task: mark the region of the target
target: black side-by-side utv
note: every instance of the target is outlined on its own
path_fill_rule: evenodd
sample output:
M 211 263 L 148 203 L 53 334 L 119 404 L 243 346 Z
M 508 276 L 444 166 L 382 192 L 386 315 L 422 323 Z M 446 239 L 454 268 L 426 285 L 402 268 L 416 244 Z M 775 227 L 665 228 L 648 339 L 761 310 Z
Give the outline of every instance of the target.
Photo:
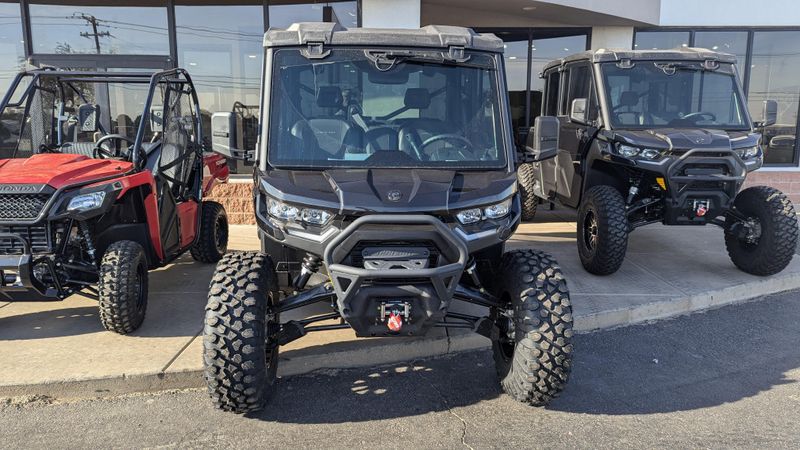
M 286 30 L 267 31 L 259 146 L 257 150 L 255 208 L 263 251 L 227 254 L 220 263 L 211 283 L 204 329 L 205 376 L 211 396 L 220 408 L 241 413 L 263 408 L 276 381 L 279 347 L 314 331 L 352 328 L 358 336 L 419 337 L 435 327 L 470 329 L 491 339 L 502 388 L 515 398 L 534 405 L 545 405 L 565 387 L 570 370 L 572 319 L 568 289 L 561 270 L 551 256 L 535 249 L 504 251 L 504 244 L 520 222 L 520 207 L 515 168 L 516 163 L 504 74 L 501 39 L 462 28 L 429 26 L 418 30 L 345 29 L 328 24 L 296 24 Z M 219 116 L 214 134 L 217 148 L 235 153 L 237 122 L 235 113 L 228 121 Z M 282 314 L 313 304 L 326 305 L 327 312 L 298 320 L 282 321 Z M 470 312 L 454 312 L 454 303 L 472 305 Z
M 758 130 L 775 123 L 776 102 L 764 101 L 761 122 L 752 123 L 736 73 L 734 56 L 693 48 L 664 51 L 598 51 L 581 53 L 547 64 L 542 73 L 546 83 L 541 123 L 560 124 L 536 135 L 557 142 L 557 150 L 546 154 L 530 151 L 533 162 L 519 169 L 524 205 L 534 205 L 538 197 L 578 209 L 577 232 L 578 251 L 584 267 L 593 274 L 606 275 L 619 270 L 625 256 L 630 231 L 653 222 L 669 225 L 718 225 L 724 229 L 726 248 L 733 263 L 744 272 L 763 276 L 778 273 L 790 263 L 798 243 L 798 226 L 794 207 L 785 195 L 772 187 L 758 186 L 742 189 L 747 174 L 761 167 L 764 158 Z

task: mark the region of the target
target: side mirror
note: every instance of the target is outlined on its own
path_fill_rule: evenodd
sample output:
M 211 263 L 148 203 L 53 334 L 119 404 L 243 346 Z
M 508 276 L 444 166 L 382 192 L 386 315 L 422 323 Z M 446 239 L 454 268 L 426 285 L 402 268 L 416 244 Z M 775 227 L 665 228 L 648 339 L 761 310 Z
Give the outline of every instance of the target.
M 245 149 L 243 123 L 241 115 L 235 112 L 219 112 L 213 114 L 211 118 L 211 146 L 213 151 L 222 155 L 229 159 L 246 160 L 251 160 L 254 149 Z
M 528 161 L 538 162 L 552 158 L 557 155 L 559 143 L 560 125 L 558 118 L 551 116 L 540 116 L 535 119 L 533 128 L 529 131 L 527 141 L 525 148 L 525 159 Z
M 755 128 L 763 128 L 768 127 L 774 125 L 777 121 L 777 115 L 778 105 L 775 100 L 767 100 L 762 102 L 762 108 L 760 120 L 756 121 L 754 124 Z
M 586 98 L 577 98 L 572 100 L 570 107 L 569 117 L 571 121 L 580 124 L 586 124 L 588 121 L 588 115 L 587 106 L 588 102 Z

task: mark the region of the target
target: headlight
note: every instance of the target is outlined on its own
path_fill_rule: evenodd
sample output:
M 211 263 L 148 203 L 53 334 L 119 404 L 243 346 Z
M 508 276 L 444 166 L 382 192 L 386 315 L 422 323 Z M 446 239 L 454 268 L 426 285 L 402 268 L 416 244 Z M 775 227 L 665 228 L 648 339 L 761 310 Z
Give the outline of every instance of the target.
M 482 211 L 478 208 L 469 209 L 461 211 L 456 214 L 457 219 L 463 224 L 469 224 L 479 222 L 482 218 Z
M 736 153 L 743 159 L 749 159 L 754 158 L 758 156 L 760 152 L 759 146 L 750 146 L 752 147 L 747 147 L 735 149 Z
M 103 190 L 99 192 L 95 192 L 78 195 L 72 198 L 68 204 L 67 209 L 68 212 L 77 212 L 86 211 L 98 208 L 102 205 L 106 194 Z
M 309 209 L 303 209 L 301 213 L 301 220 L 307 223 L 317 225 L 323 225 L 329 221 L 332 216 L 330 213 L 324 210 L 308 208 Z
M 474 208 L 461 211 L 455 215 L 461 224 L 470 224 L 478 222 L 484 219 L 498 219 L 506 216 L 509 214 L 512 202 L 511 197 L 497 204 L 482 208 Z
M 269 214 L 277 218 L 284 220 L 294 220 L 298 216 L 299 212 L 298 208 L 288 205 L 273 199 L 268 199 L 268 210 Z
M 511 206 L 511 197 L 502 202 L 488 207 L 484 209 L 484 214 L 485 218 L 490 219 L 498 219 L 504 217 L 509 214 Z
M 645 149 L 641 151 L 640 156 L 647 159 L 656 159 L 660 157 L 661 153 L 660 151 L 653 149 Z
M 640 150 L 639 148 L 631 146 L 620 144 L 618 147 L 618 153 L 622 156 L 626 157 L 631 158 L 639 154 Z
M 268 211 L 270 215 L 279 219 L 289 221 L 301 221 L 309 224 L 318 225 L 324 225 L 334 216 L 329 212 L 324 210 L 313 208 L 300 208 L 286 204 L 274 199 L 268 198 Z
M 647 148 L 641 148 L 628 145 L 624 144 L 617 144 L 617 153 L 621 156 L 628 158 L 638 157 L 652 160 L 657 159 L 661 156 L 662 152 L 660 150 Z

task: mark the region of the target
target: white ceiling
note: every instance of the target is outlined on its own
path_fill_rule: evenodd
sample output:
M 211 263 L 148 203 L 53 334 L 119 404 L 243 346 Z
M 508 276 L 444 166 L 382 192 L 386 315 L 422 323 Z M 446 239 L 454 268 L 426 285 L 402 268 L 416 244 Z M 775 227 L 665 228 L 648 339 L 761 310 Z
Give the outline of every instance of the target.
M 622 26 L 658 24 L 660 8 L 660 0 L 468 0 L 421 0 L 422 24 L 444 24 L 477 27 L 580 26 Z

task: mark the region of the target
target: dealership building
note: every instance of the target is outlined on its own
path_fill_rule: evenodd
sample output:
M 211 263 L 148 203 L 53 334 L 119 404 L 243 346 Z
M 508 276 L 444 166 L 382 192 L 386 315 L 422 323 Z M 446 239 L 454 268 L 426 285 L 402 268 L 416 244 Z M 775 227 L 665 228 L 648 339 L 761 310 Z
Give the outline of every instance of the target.
M 765 0 L 756 4 L 748 0 L 381 0 L 335 1 L 261 0 L 28 0 L 14 1 L 0 0 L 0 87 L 4 92 L 17 70 L 34 65 L 97 70 L 139 70 L 184 67 L 193 75 L 204 114 L 242 108 L 258 116 L 259 81 L 263 56 L 262 41 L 264 30 L 303 21 L 337 22 L 346 27 L 412 28 L 432 24 L 457 25 L 497 34 L 505 43 L 505 56 L 514 127 L 530 126 L 540 109 L 543 83 L 538 74 L 547 62 L 582 50 L 603 48 L 665 49 L 696 46 L 733 54 L 752 111 L 759 111 L 764 99 L 778 102 L 778 122 L 764 133 L 765 166 L 750 177 L 749 183 L 769 184 L 789 194 L 795 202 L 800 202 L 800 143 L 796 138 L 800 106 L 800 4 L 795 0 Z M 218 191 L 235 222 L 251 222 L 249 167 L 239 162 L 237 182 Z M 122 133 L 122 123 L 112 123 Z

